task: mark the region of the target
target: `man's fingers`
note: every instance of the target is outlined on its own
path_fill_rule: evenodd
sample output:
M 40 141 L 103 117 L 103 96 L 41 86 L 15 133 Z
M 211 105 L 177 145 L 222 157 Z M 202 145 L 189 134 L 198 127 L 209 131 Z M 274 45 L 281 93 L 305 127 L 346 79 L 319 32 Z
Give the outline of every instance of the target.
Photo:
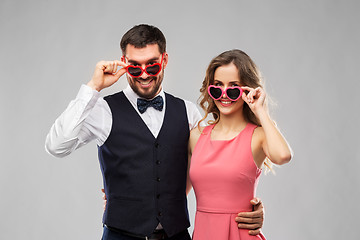
M 112 63 L 114 64 L 113 74 L 118 78 L 120 78 L 125 72 L 126 74 L 126 67 L 129 65 L 123 62 L 118 60 L 114 60 Z M 118 71 L 118 67 L 121 67 L 123 68 L 120 68 Z
M 250 212 L 242 212 L 238 213 L 238 217 L 245 218 L 263 218 L 263 211 L 261 209 L 257 209 L 257 210 Z
M 124 68 L 122 68 L 118 70 L 115 74 L 116 77 L 119 78 L 124 74 L 126 73 L 126 69 Z
M 101 61 L 98 63 L 99 67 L 103 70 L 104 73 L 111 73 L 115 74 L 117 71 L 118 66 L 119 66 L 124 68 L 129 65 L 125 63 L 118 60 L 113 60 L 115 61 Z
M 261 200 L 258 198 L 254 198 L 249 202 L 253 205 L 257 205 L 261 203 Z
M 238 225 L 238 229 L 239 228 L 243 229 L 256 230 L 261 228 L 261 225 L 259 224 L 249 224 L 239 223 Z
M 106 200 L 107 199 L 106 196 L 104 189 L 102 189 L 100 190 L 104 193 L 103 196 L 103 200 Z
M 117 70 L 117 63 L 115 61 L 112 63 L 113 67 L 112 65 L 113 70 L 113 74 L 115 74 Z
M 128 67 L 126 66 L 130 65 L 123 62 L 118 60 L 114 60 L 114 62 L 115 62 L 117 66 Z
M 247 223 L 245 224 L 249 223 L 251 224 L 254 223 L 261 223 L 262 221 L 262 217 L 260 215 L 257 217 L 236 217 L 235 220 L 236 222 L 241 223 Z
M 249 236 L 250 235 L 254 236 L 260 234 L 261 230 L 260 229 L 257 229 L 253 230 L 249 230 L 248 234 L 249 232 Z
M 105 211 L 106 209 L 107 201 L 105 199 L 103 207 Z

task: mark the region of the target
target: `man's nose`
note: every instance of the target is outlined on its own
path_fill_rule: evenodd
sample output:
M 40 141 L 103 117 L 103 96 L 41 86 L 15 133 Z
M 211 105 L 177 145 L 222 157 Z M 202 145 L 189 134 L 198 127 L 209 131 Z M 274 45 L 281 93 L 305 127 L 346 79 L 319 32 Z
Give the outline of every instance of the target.
M 148 73 L 147 75 L 145 68 L 146 70 L 146 65 L 143 69 L 143 71 L 141 75 L 140 74 L 140 78 L 145 79 L 149 77 Z

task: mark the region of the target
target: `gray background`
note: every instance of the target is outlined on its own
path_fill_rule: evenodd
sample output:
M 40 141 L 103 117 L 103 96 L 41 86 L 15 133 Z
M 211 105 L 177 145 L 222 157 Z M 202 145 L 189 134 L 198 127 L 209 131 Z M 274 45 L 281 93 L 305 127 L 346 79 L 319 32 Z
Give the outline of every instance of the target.
M 97 61 L 120 58 L 119 41 L 126 30 L 139 23 L 148 23 L 158 26 L 166 35 L 168 43 L 169 63 L 164 81 L 164 90 L 196 103 L 207 65 L 212 57 L 228 49 L 239 48 L 248 53 L 258 65 L 266 80 L 266 90 L 276 104 L 273 116 L 295 152 L 292 162 L 277 169 L 277 175 L 265 175 L 261 177 L 257 195 L 266 203 L 266 218 L 263 232 L 268 239 L 345 239 L 356 238 L 359 215 L 359 126 L 359 36 L 359 1 L 304 0 L 300 1 L 159 1 L 26 1 L 0 0 L 0 48 L 1 108 L 0 129 L 1 143 L 0 192 L 0 239 L 100 239 L 102 231 L 102 180 L 98 162 L 96 144 L 92 143 L 63 159 L 55 159 L 44 151 L 45 137 L 52 123 L 76 95 L 79 87 L 90 79 Z M 104 95 L 123 89 L 126 81 L 124 77 L 115 86 L 104 91 Z M 189 198 L 190 218 L 194 220 L 195 200 L 192 192 Z

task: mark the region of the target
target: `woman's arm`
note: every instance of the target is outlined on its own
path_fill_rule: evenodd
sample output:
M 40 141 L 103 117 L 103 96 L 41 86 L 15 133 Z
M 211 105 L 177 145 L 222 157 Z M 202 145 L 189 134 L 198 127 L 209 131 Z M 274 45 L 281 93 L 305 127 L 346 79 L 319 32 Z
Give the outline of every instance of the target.
M 186 193 L 187 195 L 190 191 L 192 187 L 192 185 L 189 176 L 189 169 L 190 169 L 192 153 L 199 138 L 203 129 L 203 127 L 196 127 L 190 131 L 190 135 L 188 145 L 188 161 L 187 176 L 187 180 Z
M 262 144 L 261 142 L 262 148 L 266 156 L 274 163 L 279 165 L 284 164 L 290 161 L 292 157 L 292 152 L 289 145 L 284 137 L 271 119 L 264 105 L 266 94 L 264 90 L 259 87 L 255 89 L 247 87 L 241 87 L 249 93 L 247 94 L 243 94 L 243 99 L 249 106 L 260 122 L 263 131 Z

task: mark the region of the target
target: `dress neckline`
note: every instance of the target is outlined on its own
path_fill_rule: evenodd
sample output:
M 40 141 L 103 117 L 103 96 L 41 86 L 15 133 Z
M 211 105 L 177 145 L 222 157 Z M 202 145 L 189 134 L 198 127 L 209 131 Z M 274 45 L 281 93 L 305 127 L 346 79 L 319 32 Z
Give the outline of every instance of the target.
M 210 125 L 209 134 L 209 138 L 211 142 L 229 142 L 234 140 L 238 138 L 244 131 L 249 125 L 249 122 L 247 122 L 244 128 L 234 137 L 230 139 L 225 139 L 213 140 L 211 135 L 212 133 L 212 131 L 216 124 L 213 124 L 211 127 Z

